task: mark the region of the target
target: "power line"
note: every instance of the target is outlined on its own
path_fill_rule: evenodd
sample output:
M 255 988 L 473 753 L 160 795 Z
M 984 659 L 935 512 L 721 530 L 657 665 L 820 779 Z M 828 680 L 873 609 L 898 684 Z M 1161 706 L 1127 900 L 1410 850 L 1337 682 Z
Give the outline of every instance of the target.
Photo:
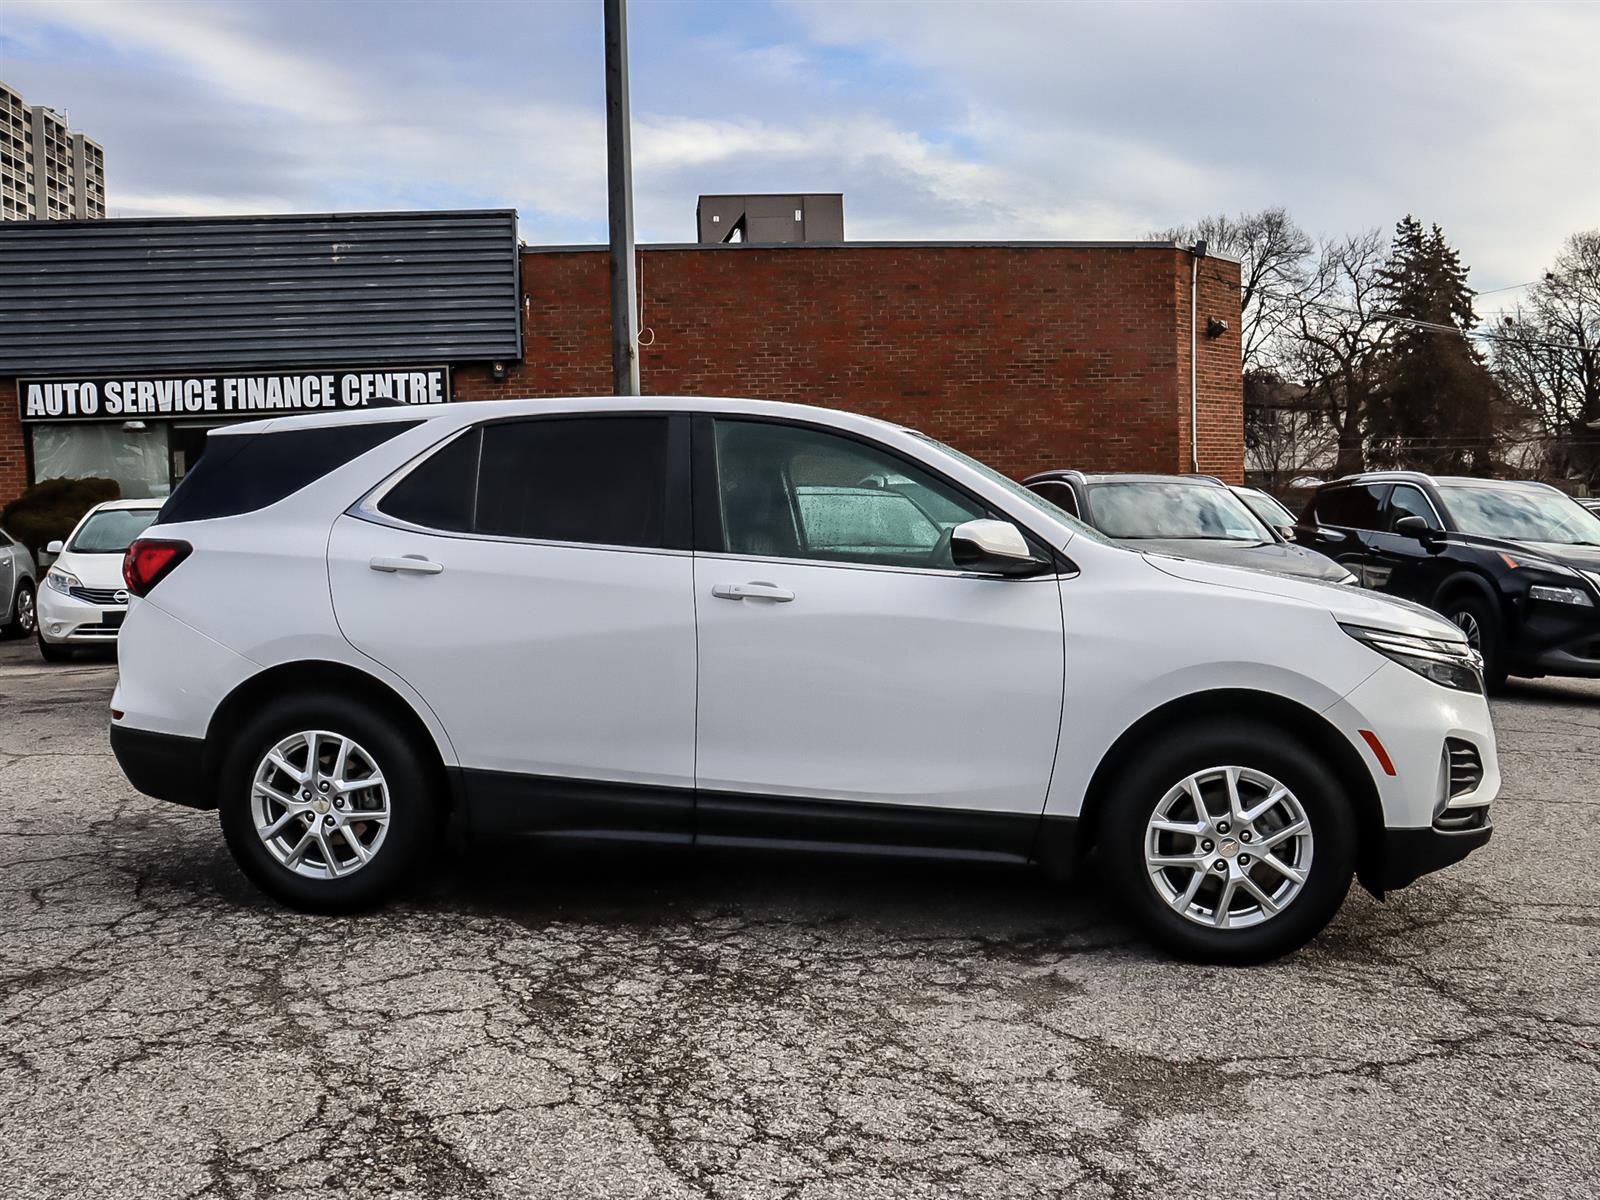
M 1372 320 L 1408 326 L 1426 332 L 1433 332 L 1494 342 L 1510 342 L 1524 346 L 1576 351 L 1583 354 L 1596 353 L 1600 348 L 1573 343 L 1561 343 L 1528 338 L 1480 329 L 1466 330 L 1457 326 L 1421 320 L 1379 310 L 1364 311 L 1346 306 L 1308 300 L 1280 293 L 1261 291 L 1260 295 L 1321 310 L 1368 318 Z

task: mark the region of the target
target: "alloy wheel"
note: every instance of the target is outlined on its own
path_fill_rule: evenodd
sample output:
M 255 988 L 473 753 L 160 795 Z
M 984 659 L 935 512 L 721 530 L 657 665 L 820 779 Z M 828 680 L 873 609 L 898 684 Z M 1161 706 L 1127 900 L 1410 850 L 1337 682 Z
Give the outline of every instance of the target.
M 1471 648 L 1482 652 L 1482 639 L 1480 626 L 1474 614 L 1468 610 L 1462 609 L 1450 614 L 1449 619 L 1463 631 Z
M 1193 773 L 1170 789 L 1159 801 L 1147 825 L 1144 854 L 1150 880 L 1164 902 L 1187 920 L 1211 928 L 1236 929 L 1258 925 L 1282 913 L 1303 891 L 1310 874 L 1313 850 L 1312 828 L 1303 806 L 1287 786 L 1262 771 L 1228 764 Z
M 35 594 L 30 588 L 24 587 L 17 593 L 15 619 L 17 628 L 22 636 L 31 636 L 35 630 L 37 621 L 36 614 Z
M 250 812 L 255 831 L 275 860 L 298 875 L 315 879 L 343 878 L 365 867 L 379 852 L 387 835 L 390 818 L 390 793 L 384 777 L 370 753 L 349 737 L 326 730 L 296 732 L 280 740 L 259 762 L 251 783 Z

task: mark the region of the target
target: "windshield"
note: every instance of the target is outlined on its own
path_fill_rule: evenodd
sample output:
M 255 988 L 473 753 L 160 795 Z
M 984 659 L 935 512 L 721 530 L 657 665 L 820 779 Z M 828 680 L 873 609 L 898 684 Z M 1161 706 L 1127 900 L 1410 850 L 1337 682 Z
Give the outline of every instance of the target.
M 914 435 L 980 473 L 1035 509 L 1064 524 L 1093 541 L 1106 544 L 1108 539 L 1096 529 L 1034 492 L 976 459 L 918 431 L 906 430 Z
M 1097 527 L 1111 537 L 1121 539 L 1177 539 L 1249 541 L 1255 543 L 1272 540 L 1272 535 L 1233 493 L 1224 487 L 1196 483 L 1143 481 L 1093 484 L 1088 488 L 1088 502 Z
M 79 527 L 66 551 L 80 553 L 123 553 L 128 547 L 155 519 L 159 509 L 107 509 L 94 513 Z
M 1259 519 L 1270 525 L 1290 526 L 1295 524 L 1295 518 L 1282 504 L 1270 495 L 1255 491 L 1247 491 L 1241 494 L 1241 499 Z
M 1440 484 L 1439 490 L 1458 529 L 1463 533 L 1511 540 L 1571 544 L 1600 545 L 1600 518 L 1560 492 L 1536 487 L 1512 489 L 1450 484 Z

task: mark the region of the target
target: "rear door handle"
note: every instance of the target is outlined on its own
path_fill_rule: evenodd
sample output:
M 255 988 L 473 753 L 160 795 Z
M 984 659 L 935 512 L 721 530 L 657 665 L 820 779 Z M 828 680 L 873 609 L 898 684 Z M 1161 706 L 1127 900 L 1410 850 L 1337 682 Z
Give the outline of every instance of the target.
M 370 560 L 369 567 L 375 571 L 387 573 L 404 573 L 428 575 L 440 574 L 444 569 L 442 565 L 428 560 L 419 555 L 409 555 L 401 557 L 375 557 Z
M 718 584 L 713 586 L 712 593 L 715 597 L 732 600 L 756 599 L 769 600 L 775 602 L 789 602 L 795 599 L 794 592 L 760 581 L 740 584 Z

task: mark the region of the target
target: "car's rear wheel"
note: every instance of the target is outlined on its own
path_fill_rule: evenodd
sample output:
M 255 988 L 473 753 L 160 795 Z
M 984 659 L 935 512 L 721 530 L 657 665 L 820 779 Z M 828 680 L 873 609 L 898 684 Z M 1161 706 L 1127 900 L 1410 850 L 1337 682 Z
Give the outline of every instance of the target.
M 1490 603 L 1482 597 L 1472 594 L 1463 594 L 1447 601 L 1443 607 L 1443 615 L 1462 630 L 1471 646 L 1482 655 L 1485 686 L 1496 691 L 1504 685 L 1507 675 L 1504 659 L 1502 631 Z
M 1123 771 L 1112 790 L 1100 840 L 1104 864 L 1133 913 L 1156 941 L 1186 958 L 1215 963 L 1248 963 L 1269 960 L 1299 948 L 1323 929 L 1342 904 L 1353 874 L 1356 846 L 1352 806 L 1334 772 L 1303 741 L 1269 725 L 1250 721 L 1215 720 L 1169 733 Z
M 403 886 L 442 844 L 435 774 L 393 723 L 359 702 L 335 697 L 286 700 L 261 711 L 237 737 L 220 773 L 219 814 L 226 841 L 243 872 L 266 893 L 294 908 L 327 913 L 358 911 L 382 903 Z
M 36 594 L 32 583 L 25 579 L 18 584 L 12 600 L 10 622 L 0 628 L 0 636 L 25 638 L 33 635 L 37 625 Z

